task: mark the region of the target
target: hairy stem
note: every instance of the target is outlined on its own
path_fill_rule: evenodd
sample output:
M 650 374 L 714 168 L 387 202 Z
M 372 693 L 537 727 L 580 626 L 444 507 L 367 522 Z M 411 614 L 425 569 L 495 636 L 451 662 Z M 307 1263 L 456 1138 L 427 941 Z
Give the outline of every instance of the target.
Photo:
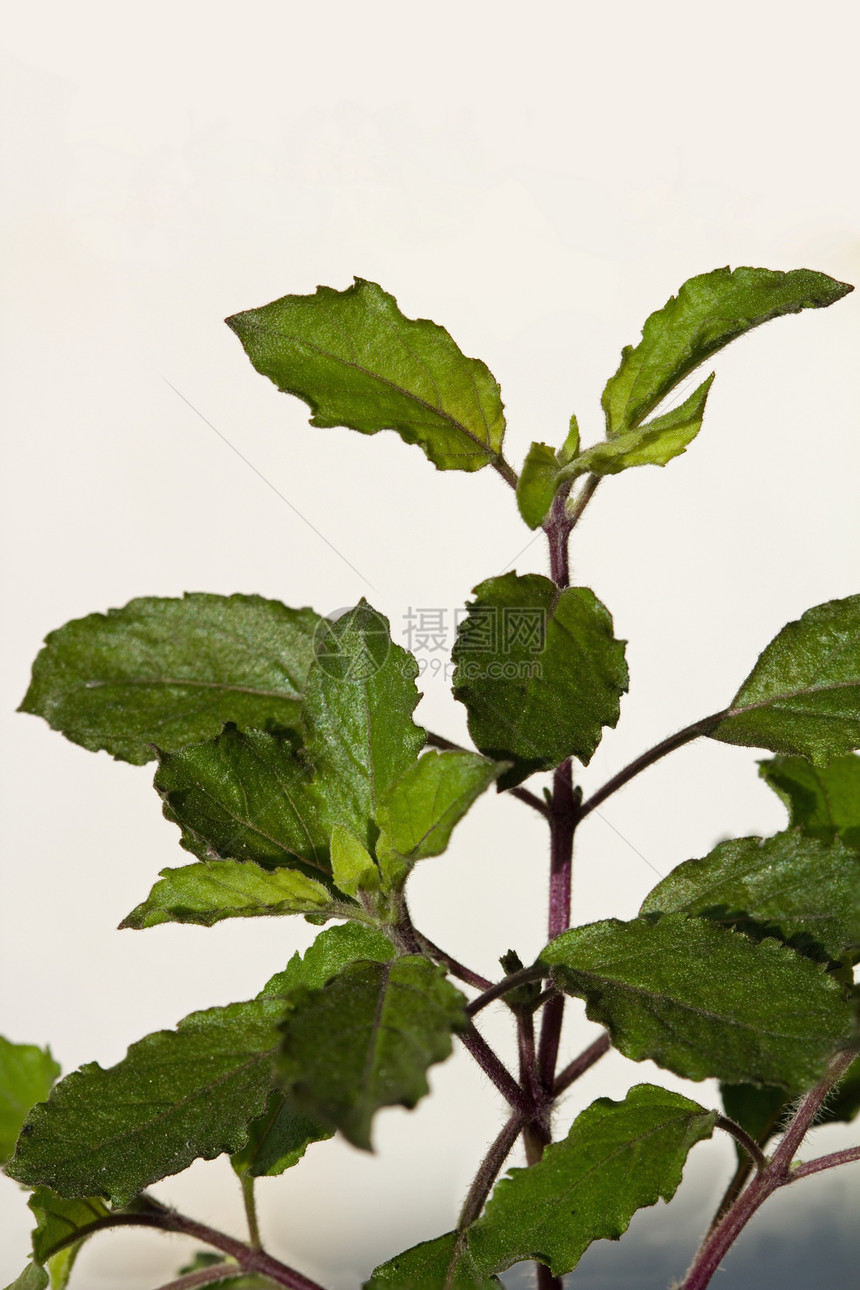
M 777 1149 L 767 1164 L 740 1193 L 723 1217 L 706 1236 L 679 1290 L 703 1290 L 710 1282 L 732 1245 L 755 1212 L 773 1192 L 800 1176 L 798 1168 L 791 1170 L 794 1157 L 819 1112 L 830 1090 L 843 1077 L 856 1054 L 847 1051 L 833 1058 L 825 1076 L 801 1101 L 785 1132 Z
M 464 1202 L 458 1222 L 458 1229 L 463 1232 L 479 1217 L 497 1176 L 514 1145 L 522 1127 L 523 1117 L 517 1112 L 509 1118 L 486 1153 Z
M 472 1024 L 459 1036 L 464 1045 L 484 1072 L 515 1111 L 523 1117 L 530 1117 L 534 1111 L 532 1101 L 511 1074 L 498 1056 Z
M 547 970 L 539 963 L 519 970 L 509 975 L 487 989 L 467 1006 L 467 1012 L 472 1017 L 489 1004 L 517 987 L 543 978 Z
M 578 523 L 603 477 L 591 474 L 575 499 L 571 499 L 566 508 L 567 516 L 571 530 Z
M 249 1243 L 253 1248 L 262 1249 L 256 1205 L 255 1190 L 255 1178 L 246 1172 L 242 1172 L 240 1179 L 243 1200 L 249 1234 Z
M 236 1278 L 247 1276 L 247 1272 L 239 1266 L 227 1266 L 222 1264 L 203 1268 L 175 1279 L 161 1286 L 158 1290 L 197 1290 L 197 1288 L 216 1283 L 220 1284 Z
M 492 464 L 499 474 L 512 489 L 516 490 L 518 482 L 518 474 L 506 459 L 500 451 L 495 457 Z
M 569 927 L 570 913 L 573 840 L 576 823 L 576 800 L 573 788 L 571 762 L 569 758 L 554 773 L 550 828 L 551 849 L 548 933 L 551 940 Z M 564 995 L 559 994 L 549 1000 L 544 1010 L 539 1049 L 539 1065 L 544 1088 L 550 1090 L 553 1086 L 565 1004 Z
M 569 1087 L 609 1051 L 611 1043 L 608 1033 L 604 1033 L 558 1074 L 553 1085 L 553 1096 L 557 1097 Z
M 761 1171 L 768 1167 L 768 1159 L 761 1147 L 742 1126 L 730 1118 L 723 1115 L 718 1115 L 715 1123 L 716 1127 L 720 1128 L 735 1139 L 744 1149 L 757 1169 Z
M 801 1178 L 847 1163 L 860 1162 L 860 1146 L 855 1146 L 837 1151 L 818 1158 L 810 1162 L 796 1166 L 792 1173 L 790 1181 L 793 1182 Z

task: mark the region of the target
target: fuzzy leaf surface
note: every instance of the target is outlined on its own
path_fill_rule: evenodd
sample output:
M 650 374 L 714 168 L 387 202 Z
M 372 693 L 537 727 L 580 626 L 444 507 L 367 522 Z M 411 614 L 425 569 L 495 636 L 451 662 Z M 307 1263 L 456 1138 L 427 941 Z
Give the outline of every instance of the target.
M 295 751 L 289 739 L 257 731 L 244 733 L 229 727 L 214 740 L 161 756 L 154 783 L 164 802 L 164 816 L 182 829 L 181 845 L 202 860 L 217 858 L 254 862 L 265 869 L 292 868 L 314 880 L 330 878 L 329 838 L 331 829 L 325 798 L 313 780 L 311 770 Z
M 383 837 L 409 869 L 417 860 L 440 854 L 447 848 L 453 828 L 477 799 L 502 773 L 505 767 L 470 752 L 455 750 L 438 751 L 428 750 L 391 785 L 381 802 L 378 817 Z
M 759 763 L 761 776 L 783 801 L 790 812 L 790 823 L 800 828 L 807 835 L 831 841 L 838 837 L 847 845 L 860 851 L 860 755 L 849 754 L 834 758 L 826 768 L 815 766 L 803 758 L 781 756 Z
M 362 843 L 347 829 L 336 823 L 332 834 L 331 847 L 332 869 L 334 879 L 339 889 L 354 898 L 360 889 L 377 891 L 380 881 L 379 871 L 372 857 Z
M 805 836 L 796 828 L 767 839 L 752 837 L 730 840 L 719 844 L 708 856 L 680 864 L 649 893 L 640 911 L 641 915 L 678 912 L 697 915 L 759 935 L 773 934 L 801 952 L 838 961 L 848 950 L 860 946 L 860 853 L 837 841 L 832 843 Z
M 361 962 L 351 964 L 320 991 L 297 990 L 290 995 L 278 1063 L 279 1081 L 294 1103 L 311 1116 L 338 1128 L 356 1146 L 371 1150 L 370 1130 L 373 1116 L 380 1107 L 397 1104 L 412 1108 L 428 1091 L 426 1068 L 450 1056 L 452 1033 L 467 1027 L 463 996 L 445 978 L 443 970 L 420 956 L 406 956 L 389 963 Z
M 46 1099 L 55 1081 L 60 1074 L 60 1067 L 51 1056 L 50 1049 L 42 1049 L 35 1045 L 13 1043 L 0 1035 L 0 1164 L 4 1164 L 12 1155 L 22 1126 L 32 1106 Z
M 478 1269 L 473 1258 L 466 1237 L 456 1260 L 456 1266 L 452 1269 L 458 1233 L 451 1232 L 432 1240 L 420 1243 L 377 1267 L 368 1281 L 364 1283 L 363 1290 L 443 1290 L 496 1290 L 501 1284 L 495 1276 L 482 1274 Z
M 32 682 L 19 710 L 44 717 L 52 727 L 91 751 L 105 749 L 116 758 L 141 765 L 156 757 L 154 746 L 170 751 L 214 737 L 228 721 L 243 729 L 294 729 L 298 726 L 301 694 L 313 656 L 314 634 L 322 620 L 311 609 L 290 609 L 279 602 L 255 596 L 190 593 L 181 598 L 139 598 L 118 609 L 72 621 L 49 635 L 33 666 Z
M 120 928 L 146 929 L 166 922 L 187 923 L 209 926 L 228 918 L 306 913 L 345 912 L 345 906 L 337 906 L 329 889 L 297 870 L 281 868 L 270 871 L 253 862 L 220 859 L 200 862 L 174 869 L 165 868 L 146 901 L 138 905 L 120 924 Z
M 42 1266 L 34 1262 L 30 1262 L 24 1270 L 15 1280 L 7 1286 L 5 1290 L 46 1290 L 49 1284 L 48 1274 Z
M 371 851 L 377 836 L 376 818 L 379 804 L 392 783 L 414 762 L 425 742 L 425 732 L 412 721 L 412 714 L 420 696 L 415 684 L 419 666 L 411 654 L 391 641 L 388 621 L 364 601 L 332 624 L 318 646 L 317 658 L 309 672 L 302 712 L 306 751 L 315 769 L 318 782 L 324 784 L 332 824 L 339 823 Z
M 775 752 L 801 755 L 824 767 L 831 758 L 860 747 L 860 594 L 816 606 L 788 625 L 767 646 L 731 704 L 728 715 L 710 733 L 710 737 L 733 744 L 765 748 Z
M 820 273 L 802 269 L 786 273 L 744 266 L 733 271 L 726 267 L 688 279 L 663 308 L 650 315 L 644 324 L 642 339 L 636 347 L 624 347 L 619 368 L 606 385 L 602 398 L 609 438 L 640 425 L 669 392 L 699 365 L 736 338 L 771 319 L 808 308 L 829 306 L 854 288 Z
M 466 357 L 443 328 L 428 320 L 406 318 L 393 297 L 374 283 L 356 277 L 354 285 L 341 292 L 322 286 L 311 296 L 288 295 L 261 308 L 245 311 L 226 320 L 241 342 L 253 365 L 282 391 L 303 399 L 313 411 L 312 426 L 345 426 L 370 435 L 387 428 L 397 431 L 407 443 L 418 443 L 438 469 L 476 470 L 499 458 L 505 426 L 499 386 L 483 361 Z
M 711 1136 L 717 1115 L 680 1094 L 645 1083 L 631 1089 L 621 1103 L 601 1097 L 577 1117 L 565 1139 L 548 1147 L 541 1161 L 530 1168 L 514 1168 L 498 1182 L 482 1218 L 470 1229 L 469 1249 L 480 1271 L 501 1271 L 524 1259 L 539 1259 L 558 1277 L 572 1270 L 590 1244 L 597 1239 L 620 1239 L 638 1209 L 671 1199 L 679 1185 L 688 1152 L 698 1142 Z
M 543 443 L 533 442 L 526 457 L 517 486 L 517 502 L 520 514 L 530 529 L 537 529 L 541 525 L 549 510 L 561 480 L 559 461 L 553 448 Z
M 673 913 L 653 922 L 643 918 L 625 922 L 613 919 L 574 928 L 555 939 L 541 955 L 565 991 L 586 999 L 588 1017 L 606 1026 L 617 1049 L 633 1060 L 651 1060 L 685 1078 L 698 1080 L 713 1076 L 728 1082 L 774 1083 L 801 1092 L 820 1079 L 830 1057 L 849 1032 L 852 1013 L 838 984 L 816 963 L 771 938 L 760 942 L 704 919 Z
M 615 436 L 584 451 L 564 472 L 565 476 L 587 471 L 597 475 L 611 475 L 634 466 L 649 465 L 664 466 L 675 457 L 685 452 L 700 430 L 708 395 L 713 379 L 712 374 L 691 396 L 675 409 L 642 425 Z
M 600 740 L 604 726 L 614 726 L 618 720 L 621 694 L 628 688 L 628 674 L 624 656 L 624 642 L 614 639 L 611 615 L 590 589 L 578 587 L 560 590 L 543 575 L 509 573 L 479 584 L 467 618 L 461 623 L 452 656 L 456 666 L 453 683 L 455 697 L 468 707 L 470 736 L 481 751 L 494 760 L 515 762 L 498 780 L 502 788 L 512 787 L 533 772 L 551 769 L 573 754 L 587 765 Z
M 139 1191 L 159 1179 L 182 1170 L 197 1158 L 210 1159 L 223 1152 L 235 1152 L 246 1143 L 249 1124 L 265 1110 L 273 1084 L 273 1060 L 278 1047 L 278 1024 L 284 1012 L 284 985 L 315 983 L 333 963 L 335 972 L 357 951 L 373 951 L 380 939 L 350 926 L 351 935 L 340 936 L 347 928 L 331 928 L 316 940 L 326 940 L 305 971 L 303 961 L 296 955 L 285 971 L 275 976 L 255 1000 L 190 1014 L 174 1031 L 159 1031 L 132 1045 L 123 1061 L 107 1070 L 92 1062 L 58 1083 L 47 1103 L 35 1107 L 28 1118 L 8 1173 L 28 1186 L 45 1185 L 66 1198 L 103 1196 L 119 1206 L 128 1203 Z

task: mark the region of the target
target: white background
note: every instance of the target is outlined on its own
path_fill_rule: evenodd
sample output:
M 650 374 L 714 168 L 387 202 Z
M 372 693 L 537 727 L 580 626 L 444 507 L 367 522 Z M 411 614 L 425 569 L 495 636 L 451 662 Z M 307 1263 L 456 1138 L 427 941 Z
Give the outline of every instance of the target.
M 49 1044 L 64 1067 L 119 1061 L 129 1042 L 196 1009 L 252 995 L 313 933 L 301 920 L 113 931 L 163 868 L 182 859 L 144 771 L 84 752 L 16 709 L 43 634 L 70 619 L 147 594 L 251 591 L 329 612 L 367 595 L 401 633 L 410 607 L 458 608 L 477 581 L 507 569 L 546 571 L 545 557 L 497 475 L 441 473 L 395 436 L 308 428 L 307 411 L 254 373 L 221 318 L 280 296 L 370 277 L 395 294 L 405 314 L 437 319 L 500 379 L 509 419 L 508 456 L 519 467 L 533 437 L 558 444 L 575 409 L 587 443 L 602 434 L 599 395 L 625 344 L 688 276 L 725 264 L 812 268 L 860 282 L 855 8 L 845 0 L 820 0 L 815 6 L 543 3 L 282 3 L 79 3 L 5 6 L 2 398 L 5 407 L 3 729 L 3 1031 L 14 1040 Z M 581 782 L 593 788 L 653 741 L 728 702 L 768 639 L 811 604 L 858 591 L 857 293 L 829 310 L 778 320 L 719 355 L 703 433 L 684 458 L 607 481 L 575 536 L 575 578 L 598 591 L 630 645 L 631 694 Z M 432 1074 L 437 1098 L 378 1117 L 374 1158 L 333 1142 L 313 1148 L 298 1170 L 260 1186 L 263 1220 L 273 1248 L 337 1290 L 356 1287 L 375 1262 L 451 1226 L 477 1160 L 499 1124 L 499 1103 L 462 1054 Z M 726 836 L 778 830 L 785 814 L 756 776 L 756 752 L 705 742 L 675 754 L 616 797 L 582 829 L 575 881 L 576 921 L 631 915 L 660 874 Z M 460 828 L 450 852 L 416 873 L 411 903 L 426 932 L 488 975 L 509 945 L 528 961 L 544 943 L 544 825 L 520 803 L 486 798 Z M 80 1287 L 147 1289 L 168 1279 L 188 1247 L 144 1233 L 95 1242 L 80 1262 Z M 156 1188 L 157 1194 L 242 1232 L 238 1193 L 223 1160 Z M 698 1149 L 673 1213 L 689 1234 L 687 1258 L 732 1165 L 728 1143 Z M 0 1281 L 14 1277 L 25 1260 L 29 1216 L 18 1188 L 3 1179 Z M 572 1093 L 559 1128 L 591 1098 L 661 1074 L 614 1056 Z M 451 737 L 464 737 L 464 712 L 430 676 L 419 717 Z M 851 1169 L 805 1184 L 807 1203 L 845 1208 L 856 1176 Z M 803 1203 L 776 1199 L 759 1230 L 805 1223 Z M 581 1018 L 565 1034 L 570 1056 L 594 1034 Z M 847 1130 L 821 1130 L 821 1151 L 850 1140 Z M 206 420 L 287 499 L 287 504 L 206 424 Z

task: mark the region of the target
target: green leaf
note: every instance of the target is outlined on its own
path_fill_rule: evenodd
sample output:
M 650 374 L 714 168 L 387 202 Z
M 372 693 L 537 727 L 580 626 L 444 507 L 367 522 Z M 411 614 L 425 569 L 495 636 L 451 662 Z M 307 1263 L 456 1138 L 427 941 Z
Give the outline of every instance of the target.
M 462 1238 L 462 1249 L 457 1253 L 456 1267 L 452 1269 L 458 1233 L 451 1232 L 433 1240 L 424 1242 L 398 1255 L 375 1269 L 370 1279 L 364 1283 L 363 1290 L 444 1290 L 487 1290 L 494 1290 L 501 1284 L 495 1276 L 484 1275 L 477 1269 L 469 1248 L 468 1237 Z
M 42 1049 L 34 1045 L 13 1043 L 0 1035 L 0 1164 L 4 1164 L 11 1157 L 22 1126 L 31 1107 L 47 1098 L 54 1083 L 60 1073 L 60 1067 L 53 1059 L 49 1049 Z
M 712 1076 L 728 1082 L 775 1083 L 797 1092 L 807 1089 L 822 1076 L 828 1061 L 848 1032 L 852 1013 L 840 987 L 819 965 L 775 940 L 756 941 L 702 918 L 667 913 L 654 922 L 643 918 L 625 922 L 614 919 L 574 928 L 555 939 L 541 955 L 565 991 L 586 999 L 588 1017 L 608 1027 L 615 1046 L 632 1061 L 649 1059 L 693 1081 Z
M 757 1143 L 764 1148 L 770 1140 L 781 1128 L 786 1118 L 785 1114 L 794 1100 L 787 1096 L 785 1089 L 770 1085 L 758 1086 L 747 1084 L 723 1084 L 719 1087 L 725 1114 L 743 1127 Z M 746 1149 L 737 1143 L 737 1155 L 742 1162 L 749 1159 Z
M 376 284 L 356 277 L 354 285 L 341 292 L 322 286 L 311 296 L 286 296 L 264 307 L 243 312 L 226 320 L 241 342 L 254 367 L 283 391 L 303 399 L 313 411 L 312 426 L 345 426 L 370 435 L 386 428 L 396 430 L 407 443 L 418 443 L 438 469 L 476 470 L 499 459 L 505 426 L 499 386 L 484 363 L 464 356 L 445 329 L 428 320 L 410 320 L 399 311 L 395 299 Z
M 577 1117 L 565 1140 L 548 1146 L 542 1160 L 530 1168 L 514 1168 L 497 1184 L 483 1216 L 469 1232 L 469 1249 L 477 1267 L 483 1272 L 501 1271 L 524 1259 L 538 1259 L 558 1277 L 572 1270 L 590 1244 L 597 1239 L 620 1239 L 638 1209 L 671 1199 L 679 1185 L 688 1152 L 697 1142 L 710 1137 L 718 1114 L 677 1093 L 644 1083 L 631 1089 L 621 1103 L 601 1097 Z
M 517 486 L 517 503 L 522 517 L 531 530 L 540 527 L 552 504 L 556 492 L 561 481 L 559 461 L 554 450 L 546 444 L 533 442 L 526 458 Z
M 560 590 L 545 576 L 509 573 L 479 584 L 467 618 L 461 623 L 452 656 L 457 666 L 453 680 L 455 697 L 468 707 L 470 734 L 479 749 L 496 761 L 512 760 L 515 764 L 499 778 L 500 788 L 509 788 L 536 771 L 552 769 L 572 754 L 587 765 L 599 742 L 605 725 L 614 726 L 618 720 L 620 695 L 627 690 L 628 674 L 624 656 L 624 643 L 613 638 L 611 615 L 590 589 L 578 587 Z
M 226 918 L 280 915 L 294 913 L 328 913 L 346 916 L 347 907 L 334 901 L 331 892 L 323 885 L 295 870 L 279 869 L 270 872 L 251 861 L 214 860 L 195 863 L 178 869 L 167 868 L 161 871 L 161 880 L 155 884 L 147 900 L 137 906 L 120 924 L 120 928 L 146 929 L 166 922 L 187 923 L 210 926 Z
M 46 1290 L 49 1284 L 48 1274 L 43 1267 L 32 1261 L 14 1282 L 10 1283 L 5 1290 Z
M 801 269 L 786 273 L 743 267 L 732 271 L 727 267 L 689 279 L 666 305 L 646 319 L 641 342 L 634 348 L 625 346 L 618 370 L 606 385 L 602 399 L 609 438 L 639 426 L 656 406 L 694 369 L 737 337 L 768 320 L 807 308 L 829 306 L 854 288 L 817 272 Z
M 65 1290 L 76 1258 L 87 1236 L 94 1230 L 99 1230 L 111 1213 L 100 1198 L 94 1197 L 77 1200 L 66 1200 L 44 1187 L 36 1187 L 28 1203 L 38 1222 L 32 1238 L 35 1260 L 49 1268 L 51 1290 Z
M 359 840 L 340 824 L 336 824 L 332 833 L 331 848 L 333 878 L 339 889 L 350 896 L 356 896 L 359 889 L 372 890 L 378 889 L 380 880 L 379 873 L 373 858 Z
M 318 935 L 303 956 L 294 953 L 285 969 L 268 982 L 264 992 L 268 996 L 287 997 L 294 987 L 305 986 L 312 990 L 320 989 L 350 963 L 360 960 L 370 960 L 381 963 L 389 961 L 395 953 L 392 943 L 384 934 L 372 928 L 354 923 L 348 923 L 330 928 Z
M 304 1155 L 308 1146 L 312 1143 L 325 1140 L 333 1136 L 333 1130 L 324 1127 L 296 1110 L 287 1097 L 278 1090 L 272 1090 L 265 1111 L 250 1124 L 248 1142 L 231 1156 L 231 1162 L 237 1174 L 254 1177 L 277 1176 L 297 1163 Z
M 726 742 L 808 757 L 817 765 L 826 765 L 832 757 L 860 747 L 860 595 L 828 602 L 808 610 L 799 620 L 789 623 L 766 648 L 732 702 L 727 716 L 710 733 L 710 737 Z
M 563 477 L 588 471 L 597 475 L 615 474 L 627 468 L 651 464 L 663 467 L 673 458 L 683 453 L 700 430 L 708 395 L 713 379 L 712 374 L 689 398 L 678 407 L 644 425 L 626 431 L 586 450 L 563 472 Z
M 342 825 L 371 852 L 377 837 L 376 819 L 379 803 L 390 785 L 414 762 L 425 741 L 425 731 L 413 723 L 412 714 L 420 696 L 414 683 L 419 667 L 411 654 L 391 641 L 388 621 L 362 600 L 359 605 L 332 624 L 320 642 L 316 660 L 309 672 L 302 712 L 306 751 L 325 790 L 331 821 Z
M 161 756 L 154 783 L 164 802 L 164 815 L 182 829 L 181 845 L 201 859 L 217 858 L 250 861 L 270 870 L 286 866 L 314 880 L 330 878 L 329 839 L 331 829 L 324 795 L 313 781 L 311 771 L 286 738 L 261 732 L 242 733 L 230 726 L 214 740 Z
M 400 863 L 397 867 L 398 879 L 418 860 L 440 854 L 446 849 L 453 829 L 475 801 L 505 769 L 504 763 L 494 763 L 476 754 L 458 750 L 428 751 L 391 785 L 381 802 L 378 815 L 384 845 L 392 850 Z M 394 867 L 390 855 L 387 862 L 380 857 L 384 872 L 391 876 Z
M 641 915 L 676 912 L 697 915 L 759 935 L 775 935 L 801 952 L 837 961 L 850 949 L 860 946 L 860 854 L 838 842 L 828 843 L 791 829 L 768 839 L 749 837 L 721 842 L 708 856 L 681 864 L 650 892 L 640 910 Z
M 577 418 L 572 414 L 570 418 L 568 434 L 558 454 L 558 460 L 561 465 L 566 465 L 577 455 L 580 445 L 580 433 Z
M 284 971 L 271 979 L 257 999 L 191 1014 L 173 1031 L 159 1031 L 132 1045 L 123 1061 L 107 1070 L 91 1062 L 56 1085 L 47 1103 L 35 1107 L 24 1126 L 16 1154 L 8 1169 L 11 1176 L 31 1187 L 42 1183 L 65 1197 L 103 1196 L 122 1206 L 147 1185 L 187 1167 L 193 1160 L 239 1150 L 247 1140 L 250 1123 L 265 1111 L 273 1084 L 273 1061 L 278 1045 L 278 1025 L 284 1010 L 284 990 L 299 984 L 313 986 L 332 969 L 336 972 L 354 955 L 379 952 L 380 935 L 349 926 L 324 931 L 302 960 L 296 955 Z
M 92 752 L 103 748 L 119 759 L 142 765 L 155 757 L 154 745 L 169 751 L 214 737 L 227 721 L 242 728 L 291 729 L 298 725 L 300 697 L 313 654 L 315 632 L 324 621 L 310 609 L 295 610 L 258 596 L 187 594 L 182 599 L 140 598 L 121 608 L 75 620 L 49 635 L 34 664 L 32 682 L 19 710 L 44 717 L 52 727 Z
M 450 1056 L 452 1032 L 467 1028 L 463 996 L 445 980 L 444 971 L 420 956 L 406 956 L 389 963 L 358 962 L 349 965 L 322 990 L 297 989 L 290 997 L 278 1062 L 279 1081 L 294 1103 L 311 1116 L 339 1128 L 353 1145 L 371 1150 L 370 1131 L 373 1114 L 382 1107 L 397 1104 L 412 1108 L 428 1091 L 426 1068 Z
M 778 757 L 759 763 L 761 776 L 783 801 L 789 810 L 791 824 L 798 827 L 807 835 L 831 841 L 838 837 L 847 845 L 860 850 L 860 756 L 850 754 L 832 760 L 826 768 L 817 767 L 800 757 Z

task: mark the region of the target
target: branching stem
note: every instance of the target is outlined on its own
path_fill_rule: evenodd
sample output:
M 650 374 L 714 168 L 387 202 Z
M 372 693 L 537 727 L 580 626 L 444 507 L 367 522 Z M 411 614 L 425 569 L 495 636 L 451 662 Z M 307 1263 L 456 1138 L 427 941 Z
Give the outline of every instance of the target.
M 716 1120 L 716 1127 L 720 1128 L 735 1139 L 745 1150 L 756 1167 L 760 1171 L 768 1167 L 768 1158 L 760 1146 L 743 1127 L 728 1117 L 719 1114 Z

